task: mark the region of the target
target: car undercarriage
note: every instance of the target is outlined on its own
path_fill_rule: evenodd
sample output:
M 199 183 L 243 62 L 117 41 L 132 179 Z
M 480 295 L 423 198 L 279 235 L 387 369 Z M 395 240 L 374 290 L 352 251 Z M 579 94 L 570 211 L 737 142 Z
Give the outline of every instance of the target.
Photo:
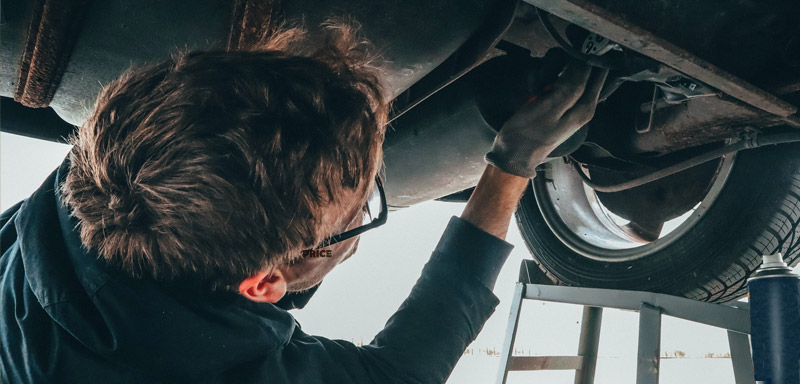
M 555 284 L 657 291 L 708 301 L 729 301 L 744 295 L 745 280 L 757 266 L 760 255 L 781 252 L 792 266 L 799 261 L 800 156 L 792 143 L 800 141 L 800 38 L 800 4 L 791 1 L 595 0 L 456 1 L 452 0 L 404 1 L 335 0 L 196 2 L 166 1 L 74 2 L 66 6 L 45 0 L 36 2 L 3 2 L 2 7 L 2 131 L 50 140 L 62 140 L 84 121 L 100 89 L 129 66 L 158 60 L 176 49 L 233 49 L 273 27 L 279 19 L 313 28 L 333 15 L 355 21 L 383 56 L 388 93 L 393 109 L 384 147 L 386 195 L 391 208 L 398 209 L 429 200 L 466 201 L 484 168 L 484 157 L 501 125 L 531 94 L 542 57 L 551 52 L 611 70 L 594 119 L 552 153 L 541 167 L 518 211 L 517 220 L 534 260 Z

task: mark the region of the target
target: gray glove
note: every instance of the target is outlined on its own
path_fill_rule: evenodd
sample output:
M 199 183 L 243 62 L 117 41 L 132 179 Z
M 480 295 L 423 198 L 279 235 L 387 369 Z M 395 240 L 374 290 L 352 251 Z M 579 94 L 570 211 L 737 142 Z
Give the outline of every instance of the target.
M 609 70 L 591 67 L 576 61 L 569 63 L 554 85 L 552 91 L 521 107 L 501 128 L 494 141 L 491 151 L 486 154 L 486 161 L 507 173 L 530 178 L 535 176 L 537 166 L 546 160 L 548 154 L 589 121 L 593 117 L 600 92 Z

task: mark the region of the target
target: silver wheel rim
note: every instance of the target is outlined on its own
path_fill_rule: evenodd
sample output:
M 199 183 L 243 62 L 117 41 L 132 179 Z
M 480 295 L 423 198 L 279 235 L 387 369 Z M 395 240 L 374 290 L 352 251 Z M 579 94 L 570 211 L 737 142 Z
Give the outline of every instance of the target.
M 547 225 L 563 244 L 584 257 L 603 262 L 625 262 L 643 258 L 668 246 L 690 230 L 705 214 L 712 205 L 723 188 L 730 174 L 734 161 L 735 153 L 723 157 L 712 180 L 709 190 L 703 199 L 691 209 L 678 218 L 665 222 L 665 229 L 657 240 L 647 243 L 634 240 L 620 228 L 620 223 L 609 210 L 602 205 L 593 190 L 583 183 L 573 167 L 560 158 L 545 164 L 545 177 L 536 177 L 532 183 L 538 207 Z

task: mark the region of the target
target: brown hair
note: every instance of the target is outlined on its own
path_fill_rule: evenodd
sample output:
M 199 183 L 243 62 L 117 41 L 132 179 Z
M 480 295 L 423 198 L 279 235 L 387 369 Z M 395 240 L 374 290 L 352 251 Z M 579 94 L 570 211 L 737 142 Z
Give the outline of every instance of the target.
M 94 114 L 78 131 L 71 154 L 71 166 L 63 188 L 65 202 L 79 220 L 83 245 L 96 250 L 110 265 L 132 277 L 169 282 L 187 282 L 213 289 L 234 284 L 264 269 L 295 261 L 300 250 L 318 245 L 330 231 L 321 220 L 324 209 L 339 204 L 348 191 L 364 199 L 379 168 L 387 109 L 370 45 L 353 34 L 353 29 L 341 23 L 326 23 L 314 44 L 302 29 L 285 29 L 267 38 L 259 48 L 244 52 L 184 52 L 158 64 L 132 69 L 107 86 L 99 96 Z

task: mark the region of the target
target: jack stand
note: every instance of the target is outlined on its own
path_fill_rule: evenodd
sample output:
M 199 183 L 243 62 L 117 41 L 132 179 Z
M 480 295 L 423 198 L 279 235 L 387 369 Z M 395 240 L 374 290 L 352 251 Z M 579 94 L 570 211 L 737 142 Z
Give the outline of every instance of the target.
M 749 336 L 750 330 L 749 307 L 748 303 L 736 302 L 721 304 L 712 304 L 674 296 L 647 292 L 555 286 L 543 274 L 532 260 L 524 260 L 521 266 L 519 283 L 517 283 L 510 313 L 506 337 L 502 351 L 498 383 L 505 383 L 509 371 L 551 370 L 560 369 L 576 371 L 574 384 L 592 384 L 594 380 L 603 307 L 639 311 L 639 334 L 636 384 L 657 384 L 659 380 L 661 314 L 726 329 L 728 337 L 736 384 L 755 384 Z M 522 303 L 524 299 L 584 305 L 583 319 L 577 356 L 512 356 Z

